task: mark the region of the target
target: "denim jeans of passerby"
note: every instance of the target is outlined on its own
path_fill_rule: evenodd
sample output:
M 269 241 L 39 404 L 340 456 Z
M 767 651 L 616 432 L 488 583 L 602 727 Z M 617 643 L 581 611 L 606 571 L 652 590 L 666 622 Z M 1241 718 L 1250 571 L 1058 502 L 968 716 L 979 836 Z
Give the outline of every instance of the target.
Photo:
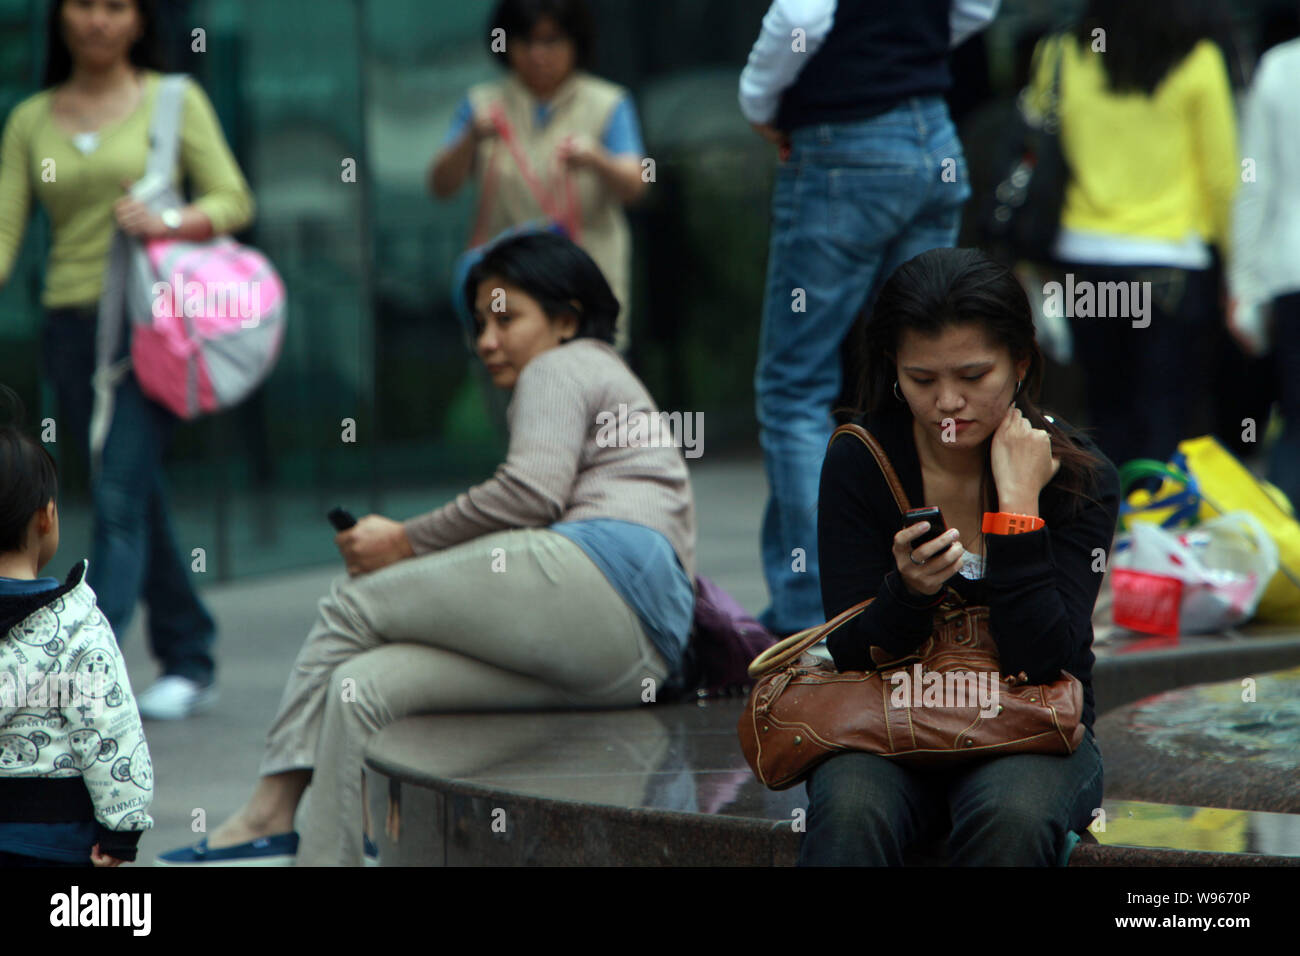
M 1090 728 L 1076 751 L 1068 756 L 1025 754 L 1004 756 L 954 768 L 914 768 L 874 754 L 854 752 L 834 756 L 814 770 L 806 785 L 810 800 L 799 865 L 900 866 L 904 850 L 916 841 L 945 836 L 951 864 L 961 866 L 1064 866 L 1070 831 L 1080 832 L 1093 821 L 1093 810 L 1102 806 L 1103 772 L 1100 750 Z
M 962 206 L 971 193 L 962 148 L 942 98 L 911 98 L 884 114 L 851 123 L 813 125 L 792 131 L 790 156 L 778 169 L 772 205 L 772 229 L 755 390 L 769 492 L 761 533 L 763 564 L 771 601 L 760 621 L 776 633 L 789 633 L 824 621 L 819 579 L 816 516 L 820 470 L 833 425 L 832 410 L 842 386 L 840 347 L 863 308 L 898 265 L 932 248 L 954 245 Z
M 215 623 L 197 595 L 187 562 L 182 561 L 171 524 L 164 484 L 163 457 L 177 420 L 172 413 L 143 395 L 132 373 L 117 388 L 112 423 L 102 457 L 102 468 L 91 484 L 94 518 L 88 582 L 98 598 L 98 605 L 121 642 L 140 598 L 148 607 L 148 635 L 151 651 L 166 675 L 182 676 L 207 686 L 214 678 L 215 666 L 211 651 L 215 638 Z M 92 377 L 95 365 L 95 312 L 93 308 L 47 310 L 44 337 L 45 370 L 55 390 L 58 409 L 56 440 L 75 440 L 89 461 L 89 425 L 93 404 Z
M 1300 509 L 1300 292 L 1277 297 L 1273 303 L 1273 339 L 1274 357 L 1278 386 L 1279 409 L 1284 421 L 1284 430 L 1270 452 L 1267 475 L 1269 480 L 1285 493 L 1296 507 Z

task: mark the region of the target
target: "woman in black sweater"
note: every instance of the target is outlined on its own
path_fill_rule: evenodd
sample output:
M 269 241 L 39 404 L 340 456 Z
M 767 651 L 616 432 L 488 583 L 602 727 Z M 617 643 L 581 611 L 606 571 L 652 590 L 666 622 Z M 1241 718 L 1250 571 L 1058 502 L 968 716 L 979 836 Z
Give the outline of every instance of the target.
M 925 531 L 921 524 L 904 528 L 889 488 L 866 445 L 842 439 L 828 449 L 821 476 L 818 524 L 822 595 L 827 619 L 870 597 L 876 600 L 827 641 L 838 670 L 869 669 L 871 645 L 901 656 L 917 648 L 931 633 L 931 612 L 949 585 L 969 604 L 987 605 L 1003 674 L 1025 673 L 1031 682 L 1052 682 L 1063 668 L 1083 682 L 1085 740 L 1070 757 L 1021 754 L 947 768 L 911 768 L 870 753 L 838 754 L 815 770 L 807 784 L 811 804 L 800 864 L 901 865 L 903 849 L 919 839 L 948 833 L 948 850 L 956 865 L 1054 865 L 1064 862 L 1070 833 L 1087 827 L 1102 799 L 1102 762 L 1093 734 L 1092 611 L 1102 582 L 1118 515 L 1119 485 L 1116 469 L 1090 439 L 1061 420 L 1046 416 L 1035 406 L 1043 369 L 1026 294 L 1010 272 L 975 249 L 934 249 L 903 264 L 884 285 L 859 343 L 864 360 L 858 421 L 882 443 L 911 503 L 940 506 L 949 532 L 911 551 L 910 541 Z M 1044 526 L 1018 534 L 982 532 L 983 514 L 999 512 L 1042 518 Z

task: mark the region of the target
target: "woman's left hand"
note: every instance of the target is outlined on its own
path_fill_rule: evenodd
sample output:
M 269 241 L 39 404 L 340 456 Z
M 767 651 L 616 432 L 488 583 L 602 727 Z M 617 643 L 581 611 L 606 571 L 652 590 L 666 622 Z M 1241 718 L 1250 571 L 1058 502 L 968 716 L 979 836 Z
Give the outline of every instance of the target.
M 353 527 L 338 533 L 334 540 L 344 560 L 348 574 L 354 576 L 379 570 L 403 559 L 414 556 L 414 552 L 406 535 L 402 523 L 377 515 L 367 515 L 359 520 Z
M 1051 439 L 1048 431 L 1033 427 L 1017 406 L 1012 405 L 994 433 L 990 453 L 990 462 L 1000 502 L 1013 502 L 1024 499 L 1036 504 L 1040 490 L 1054 477 L 1060 466 L 1060 460 L 1052 456 Z

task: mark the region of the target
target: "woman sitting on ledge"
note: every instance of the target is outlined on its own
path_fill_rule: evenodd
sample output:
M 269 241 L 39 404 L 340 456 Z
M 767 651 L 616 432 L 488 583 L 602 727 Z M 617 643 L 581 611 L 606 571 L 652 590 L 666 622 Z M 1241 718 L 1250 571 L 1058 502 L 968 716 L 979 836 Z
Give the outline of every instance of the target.
M 949 531 L 911 551 L 910 541 L 927 530 L 920 522 L 905 528 L 885 478 L 865 444 L 841 439 L 829 447 L 821 474 L 818 527 L 824 609 L 828 618 L 874 596 L 869 608 L 827 639 L 838 670 L 869 670 L 871 645 L 901 657 L 918 647 L 932 632 L 932 611 L 949 585 L 970 605 L 986 605 L 1002 671 L 1049 683 L 1064 669 L 1083 683 L 1085 739 L 1071 756 L 1011 754 L 953 768 L 909 767 L 865 751 L 836 754 L 809 777 L 808 827 L 801 849 L 801 865 L 901 865 L 904 848 L 925 836 L 946 836 L 954 865 L 1052 865 L 1064 859 L 1070 832 L 1086 828 L 1102 798 L 1102 760 L 1093 734 L 1092 615 L 1116 525 L 1119 496 L 1118 472 L 1090 439 L 1058 418 L 1047 418 L 1036 406 L 1043 368 L 1026 294 L 1012 273 L 976 250 L 943 248 L 924 253 L 903 264 L 884 285 L 863 334 L 862 416 L 855 419 L 878 439 L 896 470 L 909 502 L 939 507 Z M 1046 525 L 1017 535 L 982 531 L 984 513 L 1010 512 L 1042 519 Z
M 621 447 L 598 439 L 598 421 L 621 407 L 653 417 L 658 410 L 645 388 L 610 345 L 619 305 L 592 258 L 565 238 L 533 233 L 499 242 L 470 273 L 463 291 L 477 330 L 477 352 L 498 388 L 511 389 L 509 454 L 494 476 L 439 509 L 401 523 L 372 514 L 336 537 L 349 575 L 336 578 L 296 661 L 266 743 L 259 781 L 249 801 L 198 845 L 163 854 L 163 864 L 267 863 L 309 865 L 359 865 L 376 852 L 363 841 L 362 758 L 370 734 L 408 714 L 543 708 L 635 706 L 649 678 L 661 687 L 678 669 L 693 617 L 695 516 L 687 468 L 678 447 Z M 293 830 L 296 809 L 309 782 L 312 786 L 299 837 Z

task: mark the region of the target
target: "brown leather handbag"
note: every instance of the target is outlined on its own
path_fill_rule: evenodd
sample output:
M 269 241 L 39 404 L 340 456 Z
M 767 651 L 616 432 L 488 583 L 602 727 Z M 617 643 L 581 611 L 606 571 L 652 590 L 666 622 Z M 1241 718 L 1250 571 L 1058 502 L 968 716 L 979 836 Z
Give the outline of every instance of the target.
M 1018 753 L 1070 755 L 1084 739 L 1083 693 L 1081 681 L 1064 671 L 1052 684 L 1029 684 L 1024 674 L 1003 677 L 990 629 L 988 606 L 967 606 L 951 586 L 934 614 L 934 632 L 914 653 L 892 660 L 881 648 L 871 647 L 875 670 L 839 672 L 832 664 L 805 652 L 862 612 L 873 598 L 847 609 L 823 625 L 798 632 L 763 652 L 750 664 L 749 675 L 758 679 L 739 721 L 738 731 L 745 756 L 757 779 L 773 790 L 787 789 L 804 779 L 819 763 L 842 751 L 865 751 L 910 764 L 943 765 Z M 858 425 L 843 425 L 832 434 L 831 442 L 846 434 L 865 442 L 885 475 L 901 514 L 910 508 L 900 481 L 875 437 Z

